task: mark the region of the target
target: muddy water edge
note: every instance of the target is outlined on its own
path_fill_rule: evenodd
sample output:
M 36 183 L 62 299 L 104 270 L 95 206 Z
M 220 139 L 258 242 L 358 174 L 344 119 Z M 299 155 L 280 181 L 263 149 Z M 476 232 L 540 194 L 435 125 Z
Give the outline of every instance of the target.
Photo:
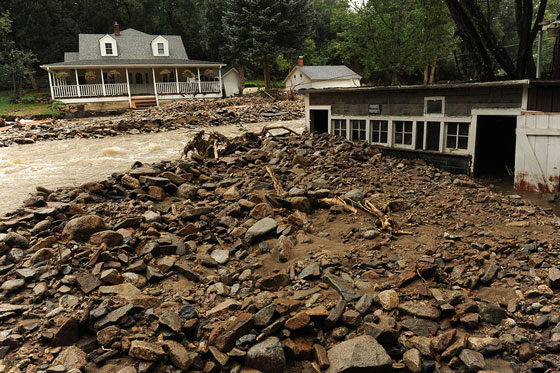
M 135 161 L 148 163 L 178 158 L 181 151 L 188 139 L 200 130 L 217 131 L 227 136 L 234 136 L 247 131 L 255 132 L 266 126 L 281 124 L 300 132 L 304 130 L 304 119 L 290 121 L 207 127 L 192 129 L 183 129 L 166 132 L 88 139 L 80 138 L 12 146 L 0 149 L 0 217 L 19 207 L 24 200 L 40 186 L 51 189 L 59 187 L 76 186 L 92 181 L 102 180 L 116 172 L 123 172 L 129 169 Z

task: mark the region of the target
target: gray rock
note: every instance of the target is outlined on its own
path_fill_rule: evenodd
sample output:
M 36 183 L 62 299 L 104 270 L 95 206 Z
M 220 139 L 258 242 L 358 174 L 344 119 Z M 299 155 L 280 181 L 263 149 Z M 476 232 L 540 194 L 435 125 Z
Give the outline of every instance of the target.
M 487 284 L 491 282 L 492 279 L 495 275 L 498 269 L 497 265 L 493 263 L 490 263 L 485 266 L 483 275 L 481 277 L 481 281 L 483 284 Z
M 484 321 L 494 324 L 500 324 L 501 320 L 507 317 L 507 311 L 496 305 L 491 303 L 487 303 L 489 304 L 484 304 L 480 306 L 479 313 L 482 317 Z
M 81 291 L 85 294 L 87 294 L 94 290 L 102 284 L 102 283 L 96 276 L 89 274 L 77 274 L 76 276 L 76 280 Z
M 342 299 L 340 299 L 334 308 L 332 308 L 326 320 L 327 327 L 328 326 L 333 326 L 339 320 L 343 313 L 346 307 L 346 301 Z
M 503 351 L 503 343 L 499 339 L 490 337 L 469 337 L 467 340 L 467 345 L 469 349 L 482 353 L 483 355 L 490 354 L 494 354 Z
M 460 360 L 466 365 L 468 369 L 472 371 L 476 371 L 484 369 L 485 365 L 484 357 L 481 353 L 471 350 L 467 349 L 463 349 L 459 355 Z
M 22 279 L 27 281 L 30 280 L 34 279 L 37 273 L 37 271 L 35 269 L 31 268 L 21 268 L 17 270 L 16 271 L 16 275 Z
M 134 307 L 131 303 L 126 305 L 118 308 L 104 316 L 103 318 L 95 322 L 94 327 L 96 329 L 101 329 L 107 326 L 118 323 L 121 319 L 125 317 L 128 313 L 132 311 Z
M 549 269 L 548 277 L 552 288 L 560 288 L 560 269 L 556 268 L 557 267 L 553 267 Z
M 3 239 L 3 242 L 7 245 L 11 247 L 15 247 L 23 249 L 27 249 L 29 246 L 29 242 L 26 238 L 19 234 L 14 232 L 10 232 L 5 235 Z
M 355 189 L 350 191 L 345 194 L 345 197 L 353 201 L 360 202 L 365 198 L 365 193 L 359 189 Z
M 63 230 L 62 234 L 64 238 L 77 241 L 85 241 L 89 240 L 90 236 L 94 233 L 108 229 L 104 222 L 102 218 L 96 215 L 87 215 L 72 219 L 66 224 Z
M 371 371 L 380 372 L 391 371 L 392 360 L 383 347 L 372 337 L 368 335 L 364 335 L 340 343 L 332 348 L 328 352 L 328 357 L 331 364 L 326 373 L 336 373 L 356 371 Z
M 436 333 L 439 328 L 439 323 L 429 320 L 423 319 L 409 318 L 402 321 L 403 328 L 409 330 L 413 332 L 419 336 L 428 337 Z
M 9 260 L 13 263 L 19 263 L 22 261 L 24 254 L 23 250 L 19 248 L 15 247 L 16 248 L 13 248 L 9 251 L 7 256 Z
M 276 309 L 276 304 L 268 304 L 270 305 L 266 306 L 257 312 L 254 317 L 254 325 L 258 327 L 264 327 L 270 324 L 275 313 Z
M 255 223 L 252 227 L 248 229 L 245 235 L 245 239 L 250 242 L 262 237 L 272 232 L 277 228 L 278 224 L 273 218 L 265 217 Z
M 368 311 L 371 306 L 373 302 L 373 296 L 370 294 L 364 294 L 358 301 L 355 306 L 356 311 L 357 311 L 361 314 L 363 314 Z
M 301 271 L 297 277 L 300 280 L 304 280 L 310 278 L 318 277 L 321 275 L 321 271 L 320 266 L 318 263 L 314 263 L 307 266 Z
M 8 280 L 3 283 L 0 287 L 1 290 L 8 291 L 8 292 L 17 290 L 25 285 L 25 281 L 22 279 L 11 279 L 13 280 Z
M 218 249 L 213 251 L 212 252 L 210 256 L 218 263 L 221 264 L 225 264 L 229 259 L 229 251 L 227 250 Z
M 158 344 L 145 342 L 146 341 L 133 340 L 129 352 L 129 356 L 140 359 L 150 361 L 156 361 L 165 356 L 165 352 L 162 347 Z
M 53 362 L 52 365 L 62 365 L 67 370 L 76 369 L 80 370 L 87 364 L 86 355 L 84 351 L 79 348 L 75 346 L 70 346 L 64 349 L 57 357 Z
M 159 317 L 159 320 L 160 324 L 164 325 L 173 331 L 177 333 L 180 332 L 182 327 L 183 321 L 178 313 L 170 310 L 165 313 Z
M 45 261 L 53 257 L 54 255 L 54 250 L 50 248 L 43 248 L 33 253 L 30 259 L 30 260 L 33 264 Z
M 263 371 L 274 373 L 280 373 L 284 371 L 286 365 L 286 361 L 283 349 L 283 346 L 279 338 L 273 336 L 267 338 L 263 341 L 251 347 L 248 351 L 245 360 L 246 365 L 250 367 L 265 372 Z
M 52 224 L 50 220 L 45 220 L 38 222 L 31 230 L 30 232 L 35 235 L 44 231 L 50 229 L 50 228 Z
M 357 293 L 355 293 L 351 284 L 344 280 L 340 277 L 332 274 L 327 274 L 322 278 L 330 285 L 347 301 L 351 301 L 356 299 L 360 297 Z

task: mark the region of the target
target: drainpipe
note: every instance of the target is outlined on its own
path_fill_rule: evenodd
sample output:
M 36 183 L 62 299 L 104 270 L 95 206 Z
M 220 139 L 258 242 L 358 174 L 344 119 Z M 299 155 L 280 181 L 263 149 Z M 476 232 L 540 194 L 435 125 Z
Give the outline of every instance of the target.
M 541 27 L 538 32 L 538 44 L 537 61 L 537 65 L 536 78 L 539 79 L 541 78 L 541 74 L 542 54 L 542 46 L 543 34 L 542 27 Z

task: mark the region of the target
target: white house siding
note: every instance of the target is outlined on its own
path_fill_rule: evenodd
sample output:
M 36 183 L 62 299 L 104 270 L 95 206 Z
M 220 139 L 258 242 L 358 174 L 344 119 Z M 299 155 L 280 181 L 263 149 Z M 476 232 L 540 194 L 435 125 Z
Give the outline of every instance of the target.
M 297 70 L 289 78 L 286 82 L 286 88 L 296 90 L 313 88 L 311 89 L 333 88 L 356 87 L 360 87 L 360 79 L 341 79 L 319 80 L 312 81 L 304 74 Z
M 240 81 L 239 74 L 233 71 L 223 76 L 223 81 L 225 92 L 226 97 L 230 97 L 236 95 L 240 93 Z
M 515 171 L 515 188 L 521 190 L 546 192 L 551 193 L 560 191 L 560 114 L 538 113 L 524 113 L 517 118 L 517 129 Z

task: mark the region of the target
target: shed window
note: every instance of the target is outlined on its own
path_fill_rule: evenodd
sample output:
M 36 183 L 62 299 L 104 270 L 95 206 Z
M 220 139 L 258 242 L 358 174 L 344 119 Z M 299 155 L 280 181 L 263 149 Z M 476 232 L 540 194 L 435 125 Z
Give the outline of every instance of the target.
M 333 124 L 334 134 L 335 136 L 339 136 L 345 138 L 347 137 L 347 131 L 346 120 L 342 119 L 333 119 Z
M 113 55 L 113 48 L 112 43 L 105 43 L 105 51 L 106 55 Z
M 372 132 L 371 143 L 377 143 L 386 144 L 388 141 L 388 120 L 372 120 L 371 123 Z
M 366 140 L 366 121 L 364 120 L 351 120 L 350 123 L 351 123 L 352 135 L 352 140 Z
M 158 54 L 161 55 L 165 54 L 164 43 L 157 43 Z
M 469 123 L 447 123 L 447 130 L 446 147 L 449 149 L 468 149 L 468 143 Z
M 395 127 L 394 134 L 395 144 L 402 145 L 412 145 L 412 141 L 413 123 L 412 121 L 395 121 Z
M 428 97 L 426 98 L 425 99 L 425 114 L 433 114 L 431 115 L 438 114 L 444 114 L 444 98 L 442 97 Z

